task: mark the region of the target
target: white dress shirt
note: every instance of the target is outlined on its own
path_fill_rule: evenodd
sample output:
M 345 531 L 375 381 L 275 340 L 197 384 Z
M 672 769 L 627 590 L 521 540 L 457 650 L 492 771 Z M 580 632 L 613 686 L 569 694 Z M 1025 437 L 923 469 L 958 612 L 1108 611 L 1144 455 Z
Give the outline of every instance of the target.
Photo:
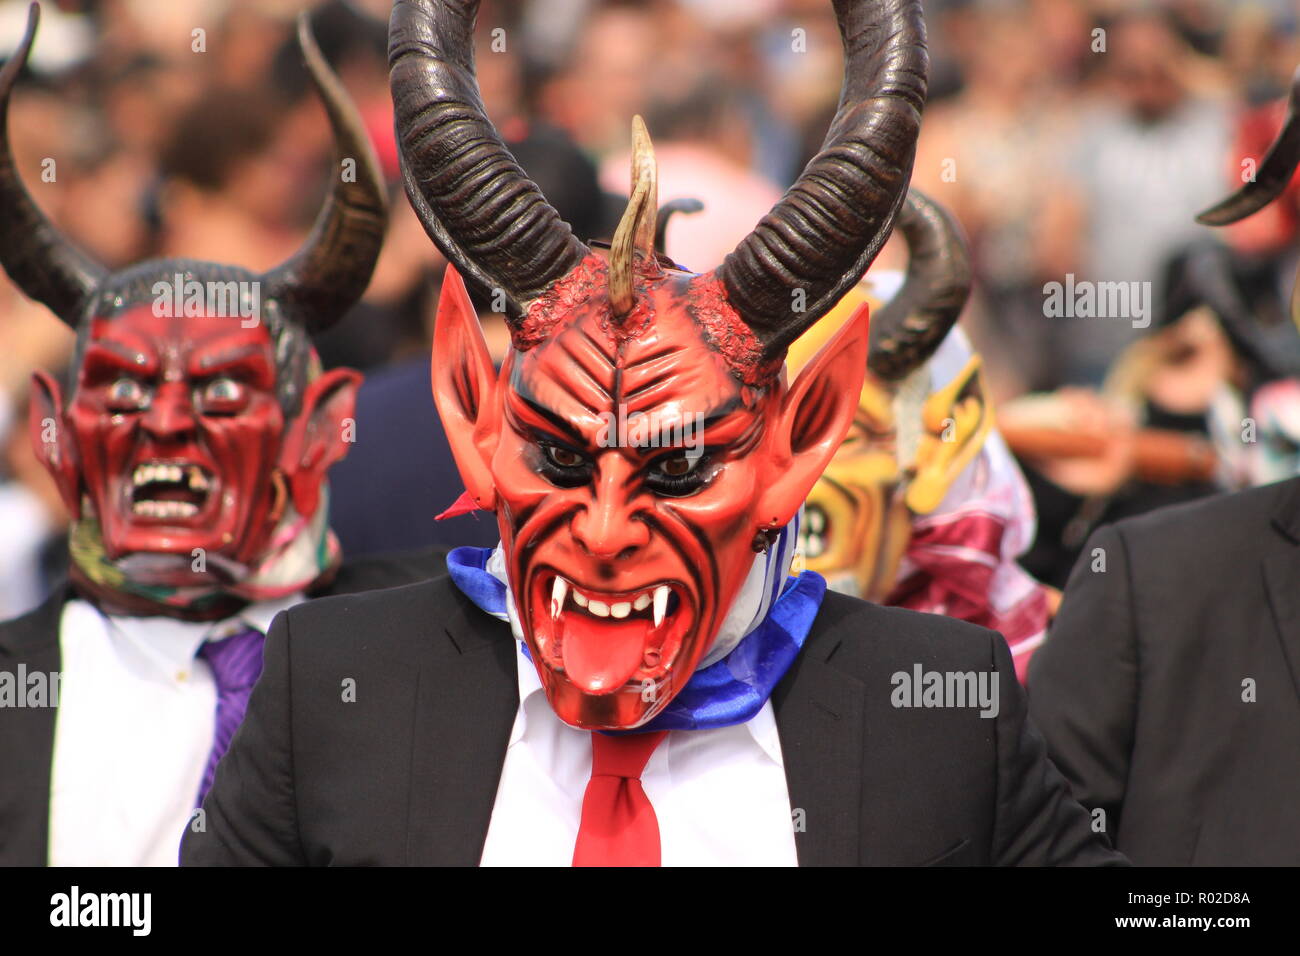
M 25 614 L 40 604 L 45 598 L 40 566 L 40 551 L 55 529 L 47 510 L 36 496 L 20 483 L 0 481 L 0 529 L 4 529 L 0 541 L 0 620 L 8 620 Z
M 196 655 L 203 642 L 225 638 L 254 626 L 265 633 L 276 613 L 303 600 L 301 595 L 250 605 L 237 616 L 217 622 L 186 622 L 164 617 L 106 616 L 84 600 L 71 600 L 64 606 L 60 624 L 61 674 L 51 782 L 49 861 L 50 865 L 176 866 L 181 838 L 191 817 L 213 741 L 217 692 L 210 667 Z
M 658 820 L 664 866 L 732 865 L 797 866 L 792 815 L 774 713 L 770 701 L 746 724 L 719 729 L 670 732 L 652 755 L 640 779 Z M 520 654 L 517 659 L 520 704 L 511 734 L 481 862 L 485 866 L 570 866 L 579 827 L 583 797 L 591 773 L 591 733 L 565 725 L 551 710 L 533 665 Z

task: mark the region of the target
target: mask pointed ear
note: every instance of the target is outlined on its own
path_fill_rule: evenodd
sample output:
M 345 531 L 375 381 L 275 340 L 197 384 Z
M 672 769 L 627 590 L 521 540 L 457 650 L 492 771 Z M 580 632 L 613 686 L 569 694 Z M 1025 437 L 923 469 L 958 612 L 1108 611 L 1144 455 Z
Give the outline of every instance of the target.
M 305 518 L 313 517 L 319 505 L 321 489 L 329 468 L 346 456 L 355 438 L 355 408 L 357 391 L 363 379 L 359 372 L 348 369 L 334 369 L 317 377 L 304 391 L 301 412 L 290 424 L 280 456 L 280 469 L 287 479 L 294 508 Z
M 74 519 L 80 519 L 80 501 L 79 459 L 74 439 L 64 419 L 61 387 L 54 378 L 43 371 L 37 371 L 33 375 L 30 393 L 29 414 L 29 432 L 36 457 L 52 476 L 65 507 Z
M 865 378 L 868 347 L 869 308 L 865 303 L 804 368 L 786 395 L 774 426 L 777 430 L 772 475 L 760 500 L 759 519 L 764 528 L 779 528 L 791 520 L 838 449 L 853 420 Z
M 457 467 L 469 495 L 481 510 L 495 510 L 495 492 L 489 462 L 499 440 L 495 411 L 496 375 L 477 314 L 461 277 L 454 267 L 449 265 L 443 281 L 435 325 L 431 374 L 433 396 Z
M 906 503 L 914 514 L 927 514 L 936 510 L 958 477 L 968 466 L 984 445 L 993 425 L 993 413 L 987 402 L 979 356 L 972 356 L 957 377 L 927 398 L 922 411 L 923 431 L 917 453 L 915 465 L 916 474 L 906 491 Z

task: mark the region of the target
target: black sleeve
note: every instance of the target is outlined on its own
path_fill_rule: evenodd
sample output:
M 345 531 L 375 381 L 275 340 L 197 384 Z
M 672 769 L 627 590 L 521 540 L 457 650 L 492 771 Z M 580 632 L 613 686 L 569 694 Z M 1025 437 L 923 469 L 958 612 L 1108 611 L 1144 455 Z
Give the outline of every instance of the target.
M 251 695 L 247 713 L 217 769 L 214 782 L 203 803 L 203 814 L 188 827 L 182 844 L 181 861 L 182 866 L 304 865 L 298 834 L 294 788 L 291 715 L 290 649 L 288 612 L 281 612 L 275 619 L 264 643 L 264 669 Z
M 1134 734 L 1138 672 L 1129 560 L 1122 534 L 1115 528 L 1102 528 L 1090 538 L 1071 575 L 1061 607 L 1047 638 L 1031 660 L 1028 681 L 1032 717 L 1046 738 L 1051 757 L 1065 775 L 1077 797 L 1087 808 L 1104 810 L 1106 831 L 1113 837 L 1119 833 Z
M 1001 635 L 993 635 L 992 657 L 998 678 L 999 711 L 995 719 L 997 762 L 997 795 L 991 858 L 996 865 L 1058 866 L 1125 865 L 1127 861 L 1111 848 L 1106 836 L 1094 831 L 1090 814 L 1072 796 L 1064 778 L 1048 758 L 1045 743 L 1028 718 L 1026 697 L 1016 678 L 1010 650 Z

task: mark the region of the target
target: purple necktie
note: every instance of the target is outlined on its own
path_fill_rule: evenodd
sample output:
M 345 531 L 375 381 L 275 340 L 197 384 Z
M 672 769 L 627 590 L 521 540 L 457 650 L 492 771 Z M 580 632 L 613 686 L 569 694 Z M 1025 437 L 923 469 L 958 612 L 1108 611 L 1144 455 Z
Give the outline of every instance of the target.
M 197 654 L 211 666 L 217 690 L 217 701 L 214 739 L 202 780 L 196 804 L 200 806 L 213 781 L 217 765 L 228 748 L 235 733 L 244 718 L 252 689 L 262 670 L 264 637 L 262 631 L 252 628 L 222 640 L 205 642 Z

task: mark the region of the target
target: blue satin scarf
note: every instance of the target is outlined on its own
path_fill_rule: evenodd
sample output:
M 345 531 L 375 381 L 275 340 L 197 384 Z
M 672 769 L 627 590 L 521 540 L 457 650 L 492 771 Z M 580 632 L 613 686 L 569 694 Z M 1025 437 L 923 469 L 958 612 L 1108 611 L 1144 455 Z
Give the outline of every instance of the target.
M 826 581 L 816 572 L 806 571 L 787 580 L 767 616 L 722 659 L 697 671 L 661 714 L 634 732 L 641 733 L 669 730 L 697 730 L 719 728 L 746 722 L 758 713 L 788 670 L 806 640 L 825 593 Z M 505 584 L 485 569 L 493 549 L 461 547 L 448 554 L 447 563 L 453 583 L 479 608 L 500 620 L 508 620 Z M 521 643 L 521 651 L 528 657 L 527 646 Z

